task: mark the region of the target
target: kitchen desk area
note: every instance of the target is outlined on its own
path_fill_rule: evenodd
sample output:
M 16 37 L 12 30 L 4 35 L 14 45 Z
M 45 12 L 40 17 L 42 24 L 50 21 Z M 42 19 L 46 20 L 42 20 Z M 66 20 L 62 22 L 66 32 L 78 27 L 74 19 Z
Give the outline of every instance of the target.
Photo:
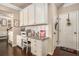
M 31 52 L 33 55 L 42 56 L 43 55 L 43 56 L 46 56 L 47 55 L 47 44 L 48 44 L 48 39 L 49 39 L 49 37 L 47 37 L 47 32 L 46 31 L 47 28 L 46 28 L 47 25 L 45 25 L 41 27 L 41 26 L 37 26 L 37 27 L 29 27 L 27 28 L 27 27 L 21 27 L 21 31 L 19 35 L 17 35 L 17 46 L 19 46 L 20 48 L 22 48 L 22 51 L 25 47 L 27 51 L 29 47 L 31 48 Z M 44 29 L 40 30 L 41 28 L 44 27 Z M 43 30 L 45 29 L 45 31 L 42 31 Z M 38 28 L 37 27 L 38 27 Z M 35 28 L 36 28 L 36 29 Z M 37 29 L 38 29 L 38 30 Z M 37 31 L 36 30 L 37 30 Z M 42 32 L 41 31 L 42 31 Z M 27 53 L 27 52 L 26 53 Z

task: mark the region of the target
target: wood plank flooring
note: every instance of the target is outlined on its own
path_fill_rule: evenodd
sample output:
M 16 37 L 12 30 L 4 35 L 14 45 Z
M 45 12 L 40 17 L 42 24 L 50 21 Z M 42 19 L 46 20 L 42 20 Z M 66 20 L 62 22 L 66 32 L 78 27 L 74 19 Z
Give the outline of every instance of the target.
M 34 56 L 31 52 L 31 48 L 29 48 L 29 50 L 27 54 L 26 53 L 26 49 L 22 50 L 21 48 L 17 47 L 12 47 L 9 43 L 7 46 L 7 40 L 0 40 L 0 56 Z M 79 56 L 79 53 L 75 54 L 76 53 L 72 53 L 62 50 L 58 47 L 57 47 L 54 52 L 55 53 L 51 55 L 54 56 Z M 49 54 L 48 56 L 50 56 Z
M 79 53 L 78 55 L 79 51 L 77 54 L 76 50 L 75 52 L 70 52 L 63 50 L 59 47 L 57 47 L 54 52 L 53 56 L 79 56 Z

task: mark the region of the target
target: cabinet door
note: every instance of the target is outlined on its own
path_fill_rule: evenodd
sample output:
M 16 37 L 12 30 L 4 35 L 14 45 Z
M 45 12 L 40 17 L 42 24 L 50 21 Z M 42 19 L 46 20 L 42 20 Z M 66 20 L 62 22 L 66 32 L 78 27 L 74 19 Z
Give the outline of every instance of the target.
M 79 52 L 79 11 L 77 11 L 77 49 Z M 79 55 L 79 54 L 78 53 L 78 55 Z
M 48 5 L 49 4 L 45 3 L 44 8 L 45 8 L 44 11 L 45 12 L 44 14 L 45 20 L 44 18 L 44 23 L 48 23 Z
M 35 44 L 36 44 L 35 40 L 36 41 L 35 39 L 31 39 L 31 50 L 32 54 L 36 55 L 36 49 L 34 48 L 36 48 Z
M 29 21 L 29 25 L 33 25 L 34 23 L 34 5 L 33 4 L 29 6 L 28 7 L 28 13 Z
M 18 35 L 17 38 L 17 44 L 20 48 L 22 46 L 21 43 L 21 36 Z
M 9 39 L 12 43 L 13 39 L 13 32 L 11 31 L 9 31 Z
M 47 4 L 41 3 L 37 3 L 39 4 L 35 4 L 35 16 L 36 24 L 40 24 L 47 23 Z
M 24 21 L 24 26 L 28 25 L 28 9 L 26 7 L 23 11 L 23 16 L 24 14 L 23 18 L 24 16 L 24 20 L 23 23 Z
M 24 19 L 23 15 L 23 11 L 20 11 L 20 26 L 23 26 L 23 20 L 24 22 L 23 17 Z

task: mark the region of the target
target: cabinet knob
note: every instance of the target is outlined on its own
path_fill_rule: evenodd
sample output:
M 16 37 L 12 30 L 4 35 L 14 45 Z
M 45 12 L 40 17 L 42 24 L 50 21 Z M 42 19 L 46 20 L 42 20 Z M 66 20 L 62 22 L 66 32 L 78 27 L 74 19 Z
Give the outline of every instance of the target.
M 77 32 L 74 32 L 74 34 L 77 34 Z
M 56 32 L 53 33 L 56 34 Z

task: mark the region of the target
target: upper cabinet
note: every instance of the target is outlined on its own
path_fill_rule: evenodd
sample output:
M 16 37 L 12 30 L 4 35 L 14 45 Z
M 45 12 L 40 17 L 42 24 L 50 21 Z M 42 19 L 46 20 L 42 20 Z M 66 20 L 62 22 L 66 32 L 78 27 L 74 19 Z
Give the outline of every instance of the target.
M 24 22 L 24 26 L 28 25 L 28 9 L 26 7 L 23 11 L 23 16 Z
M 24 26 L 28 25 L 28 9 L 26 8 L 20 11 L 20 26 Z
M 23 20 L 24 22 L 23 17 L 24 19 L 23 15 L 23 11 L 20 11 L 20 26 L 23 26 Z
M 35 22 L 35 17 L 34 19 L 35 15 L 34 8 L 34 4 L 33 4 L 29 6 L 28 7 L 28 18 L 29 16 L 28 22 L 29 24 L 27 25 L 33 25 Z
M 32 25 L 41 24 L 47 24 L 48 22 L 48 4 L 46 3 L 34 3 L 36 4 L 32 4 L 20 11 L 20 26 Z
M 35 5 L 35 16 L 36 24 L 43 24 L 49 22 L 46 20 L 48 20 L 47 16 L 48 18 L 47 14 L 48 16 L 48 5 L 45 3 L 38 3 L 36 4 Z

